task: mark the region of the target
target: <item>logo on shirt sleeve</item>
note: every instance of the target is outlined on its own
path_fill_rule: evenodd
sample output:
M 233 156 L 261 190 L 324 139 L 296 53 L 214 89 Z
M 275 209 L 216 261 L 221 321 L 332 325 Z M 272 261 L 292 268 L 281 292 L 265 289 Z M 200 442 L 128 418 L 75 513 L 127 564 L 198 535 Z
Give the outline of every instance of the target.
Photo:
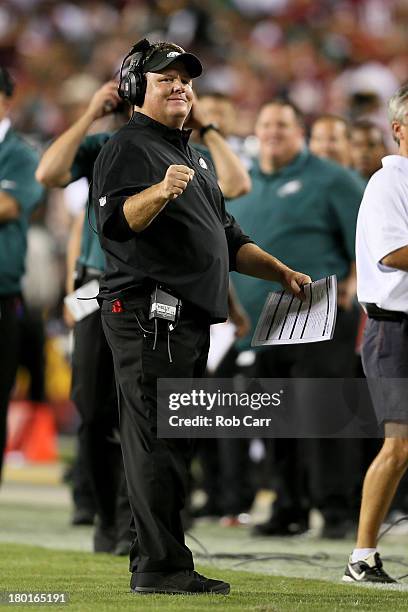
M 108 197 L 104 196 L 99 199 L 99 203 L 101 207 L 105 206 L 107 199 L 107 198 Z
M 200 165 L 203 169 L 208 169 L 208 166 L 206 162 L 203 157 L 200 157 L 198 161 Z

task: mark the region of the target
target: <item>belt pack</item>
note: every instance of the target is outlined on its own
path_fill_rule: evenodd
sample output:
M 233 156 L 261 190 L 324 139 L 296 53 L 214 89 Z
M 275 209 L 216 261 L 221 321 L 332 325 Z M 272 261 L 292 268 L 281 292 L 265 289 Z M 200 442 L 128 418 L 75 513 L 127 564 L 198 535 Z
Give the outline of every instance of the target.
M 365 303 L 363 306 L 366 311 L 368 318 L 375 320 L 384 321 L 391 321 L 400 322 L 408 319 L 408 315 L 406 313 L 398 311 L 393 311 L 380 308 L 374 303 Z
M 170 347 L 170 332 L 175 329 L 179 320 L 182 303 L 180 299 L 173 295 L 168 290 L 157 284 L 153 290 L 150 297 L 149 318 L 154 320 L 155 331 L 154 332 L 154 337 L 153 350 L 156 350 L 158 330 L 158 320 L 161 319 L 167 321 L 167 347 L 169 362 L 172 363 L 172 357 Z
M 157 285 L 151 294 L 149 312 L 149 319 L 164 319 L 171 322 L 175 322 L 179 319 L 182 304 L 181 300 L 166 290 L 162 286 Z

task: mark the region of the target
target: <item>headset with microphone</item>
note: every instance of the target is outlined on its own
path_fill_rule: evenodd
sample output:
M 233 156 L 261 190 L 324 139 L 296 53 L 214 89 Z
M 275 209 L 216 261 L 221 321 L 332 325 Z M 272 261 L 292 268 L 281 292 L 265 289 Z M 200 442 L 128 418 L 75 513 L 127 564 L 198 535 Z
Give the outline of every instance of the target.
M 146 89 L 146 78 L 142 68 L 150 55 L 149 51 L 154 51 L 155 47 L 146 39 L 143 39 L 135 44 L 130 51 L 124 58 L 120 71 L 120 78 L 118 90 L 119 96 L 133 106 L 134 105 L 141 107 L 143 105 Z M 130 59 L 126 75 L 123 74 L 124 64 L 129 57 Z
M 161 43 L 151 44 L 147 39 L 143 39 L 135 44 L 123 60 L 120 71 L 120 80 L 118 90 L 119 96 L 133 106 L 141 107 L 144 101 L 147 83 L 145 72 L 157 72 L 167 67 L 177 60 L 181 60 L 184 64 L 191 78 L 199 77 L 202 72 L 202 66 L 200 61 L 195 55 L 186 52 L 180 47 L 172 43 Z M 125 63 L 130 58 L 127 67 L 127 71 L 124 75 Z

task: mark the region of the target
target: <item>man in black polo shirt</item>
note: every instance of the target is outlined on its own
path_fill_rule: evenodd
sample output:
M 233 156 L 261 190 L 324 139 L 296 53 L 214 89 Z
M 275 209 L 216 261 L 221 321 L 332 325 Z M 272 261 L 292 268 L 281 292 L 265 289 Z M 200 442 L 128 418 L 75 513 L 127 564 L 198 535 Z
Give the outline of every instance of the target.
M 111 138 L 96 161 L 92 194 L 102 247 L 106 254 L 106 271 L 101 281 L 100 295 L 104 330 L 113 353 L 121 423 L 121 438 L 129 493 L 137 536 L 130 553 L 131 588 L 135 592 L 160 592 L 183 593 L 200 592 L 229 593 L 229 584 L 208 579 L 194 572 L 192 554 L 185 544 L 180 515 L 184 500 L 191 441 L 184 439 L 158 439 L 156 431 L 156 386 L 158 378 L 191 378 L 203 375 L 207 358 L 210 324 L 227 320 L 228 269 L 281 282 L 283 286 L 301 297 L 301 285 L 310 281 L 310 277 L 294 271 L 254 245 L 226 211 L 213 166 L 188 144 L 189 133 L 182 130 L 192 106 L 192 78 L 199 76 L 203 67 L 196 57 L 169 43 L 150 45 L 144 40 L 132 49 L 128 74 L 120 91 L 137 106 L 132 120 Z M 149 320 L 150 294 L 157 283 L 182 300 L 181 316 L 175 326 Z M 198 126 L 208 139 L 222 138 L 212 126 Z

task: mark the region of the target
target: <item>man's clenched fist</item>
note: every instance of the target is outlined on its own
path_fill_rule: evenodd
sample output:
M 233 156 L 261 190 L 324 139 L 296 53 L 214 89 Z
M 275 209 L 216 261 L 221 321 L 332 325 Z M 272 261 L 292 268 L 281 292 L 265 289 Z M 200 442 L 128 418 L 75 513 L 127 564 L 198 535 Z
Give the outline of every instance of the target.
M 165 177 L 162 182 L 162 189 L 163 197 L 167 200 L 175 199 L 184 192 L 188 184 L 193 178 L 194 174 L 194 170 L 184 165 L 172 165 L 168 167 Z

